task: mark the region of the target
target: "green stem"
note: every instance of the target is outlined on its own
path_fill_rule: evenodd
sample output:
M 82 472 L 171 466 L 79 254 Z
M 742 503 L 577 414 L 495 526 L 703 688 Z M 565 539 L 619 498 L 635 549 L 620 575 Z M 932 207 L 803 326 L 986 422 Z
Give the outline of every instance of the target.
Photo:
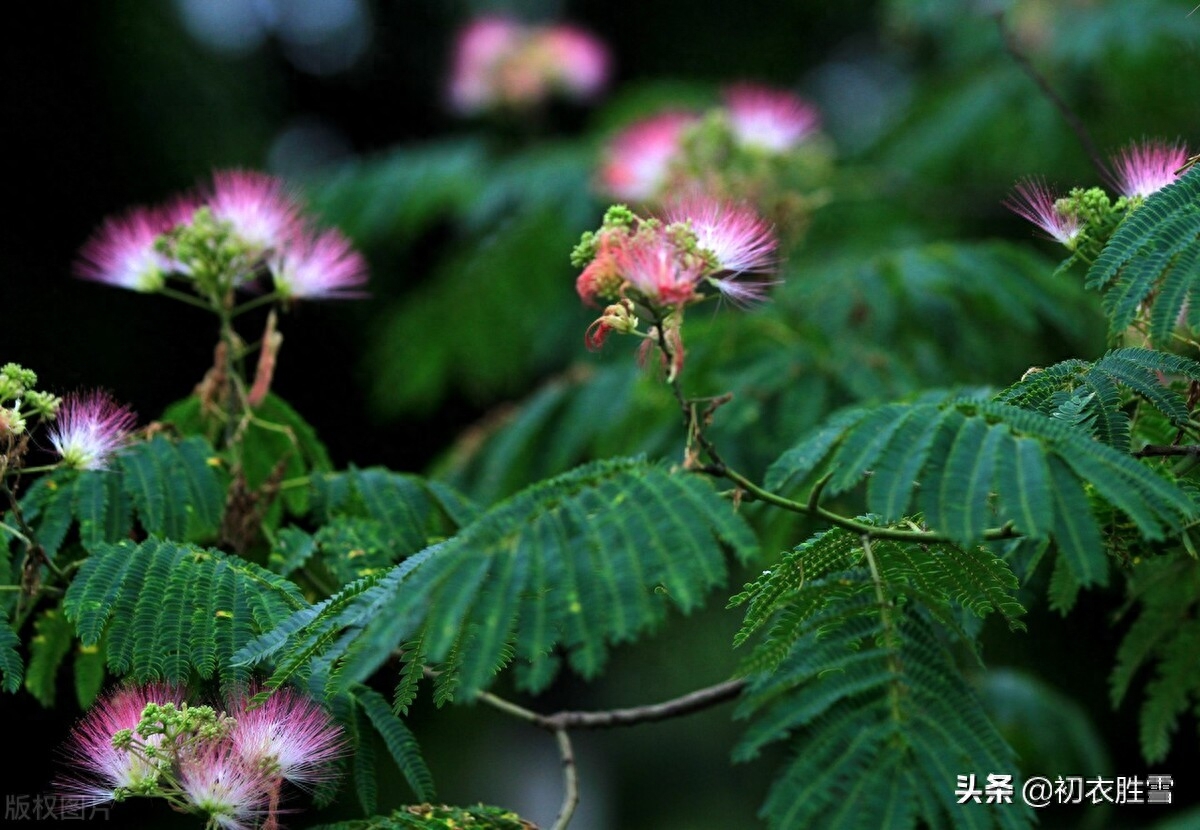
M 896 651 L 899 639 L 892 613 L 893 607 L 885 592 L 883 582 L 873 553 L 869 536 L 862 535 L 862 548 L 869 567 L 879 607 L 881 623 L 884 630 L 884 646 L 888 653 L 887 662 L 894 679 L 889 684 L 889 701 L 893 720 L 900 721 L 902 716 L 899 693 L 899 678 L 902 668 Z
M 203 300 L 188 293 L 164 286 L 157 291 L 162 295 L 208 311 L 213 311 L 211 304 Z
M 818 504 L 819 495 L 828 477 L 820 481 L 814 486 L 807 503 L 795 501 L 766 490 L 736 471 L 722 464 L 705 468 L 710 472 L 729 479 L 755 499 L 790 511 L 823 519 L 831 524 L 873 539 L 914 542 L 927 544 L 954 542 L 947 535 L 936 532 L 879 527 L 858 521 L 822 507 Z M 1009 523 L 1002 527 L 985 530 L 981 538 L 985 541 L 1015 538 L 1019 535 Z
M 273 302 L 280 298 L 278 292 L 273 291 L 255 298 L 235 307 L 230 313 L 230 317 L 234 318 L 253 309 Z

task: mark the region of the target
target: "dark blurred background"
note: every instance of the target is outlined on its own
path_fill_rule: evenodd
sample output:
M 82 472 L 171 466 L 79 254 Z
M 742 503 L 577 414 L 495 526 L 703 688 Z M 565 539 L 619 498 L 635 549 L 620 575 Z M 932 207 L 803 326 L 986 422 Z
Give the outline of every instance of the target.
M 0 362 L 16 361 L 38 371 L 42 387 L 58 393 L 99 385 L 132 404 L 146 423 L 189 392 L 211 362 L 214 321 L 186 306 L 72 278 L 76 252 L 105 216 L 191 188 L 219 167 L 261 168 L 301 182 L 315 207 L 357 239 L 372 265 L 372 300 L 304 304 L 289 315 L 275 388 L 315 425 L 339 467 L 353 462 L 421 472 L 468 425 L 582 355 L 555 348 L 505 377 L 476 379 L 468 366 L 417 400 L 390 399 L 379 390 L 380 356 L 408 298 L 426 284 L 460 239 L 448 217 L 426 219 L 416 228 L 369 221 L 322 196 L 344 169 L 385 171 L 405 149 L 483 140 L 492 149 L 523 140 L 511 124 L 455 117 L 444 105 L 443 87 L 454 30 L 477 12 L 504 10 L 532 20 L 567 20 L 588 27 L 610 45 L 616 65 L 608 107 L 559 106 L 539 126 L 543 137 L 591 153 L 599 136 L 647 102 L 678 94 L 701 96 L 730 81 L 750 79 L 799 91 L 819 103 L 839 152 L 864 188 L 935 238 L 1031 237 L 999 204 L 1015 177 L 1043 173 L 1063 183 L 1096 181 L 1074 135 L 1004 50 L 991 14 L 1003 10 L 1032 58 L 1080 113 L 1105 151 L 1149 134 L 1200 142 L 1198 14 L 1188 16 L 1190 2 L 799 2 L 730 3 L 721 0 L 471 3 L 428 0 L 102 0 L 75 4 L 26 4 L 3 49 L 6 212 L 0 255 Z M 770 780 L 770 763 L 729 767 L 727 751 L 737 732 L 725 708 L 692 719 L 579 738 L 585 792 L 577 829 L 746 827 Z M 413 718 L 446 801 L 505 803 L 549 825 L 559 798 L 555 754 L 547 736 L 474 709 L 434 713 L 424 703 Z M 1038 642 L 1040 677 L 1077 700 L 1106 745 L 1115 774 L 1143 774 L 1132 703 L 1113 716 L 1107 702 L 1106 675 L 1116 641 L 1106 611 L 1114 597 L 1084 601 L 1067 625 L 1036 611 L 1027 636 L 1001 638 L 988 656 L 998 665 L 1026 662 L 1040 613 L 1059 639 Z M 603 685 L 563 681 L 537 706 L 599 707 L 657 700 L 728 676 L 727 643 L 737 622 L 715 609 L 647 644 L 619 652 Z M 45 714 L 26 695 L 0 700 L 7 721 L 35 726 L 44 739 L 27 752 L 11 793 L 37 793 L 49 776 L 52 748 L 64 737 L 69 684 L 61 711 Z M 1187 723 L 1171 758 L 1156 770 L 1176 774 L 1178 801 L 1197 802 L 1195 724 Z M 1063 826 L 1142 826 L 1153 808 L 1118 821 L 1102 810 L 1063 817 Z M 567 229 L 568 239 L 596 222 L 604 204 L 584 192 L 581 226 Z M 552 253 L 567 299 L 573 293 L 566 248 Z M 578 344 L 588 313 L 572 311 L 570 342 Z M 370 192 L 381 198 L 389 185 L 381 178 Z M 146 812 L 145 827 L 164 817 Z

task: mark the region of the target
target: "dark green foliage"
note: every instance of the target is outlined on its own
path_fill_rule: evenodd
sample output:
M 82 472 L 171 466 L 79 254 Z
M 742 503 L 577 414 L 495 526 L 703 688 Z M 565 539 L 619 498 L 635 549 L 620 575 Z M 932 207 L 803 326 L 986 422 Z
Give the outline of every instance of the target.
M 503 158 L 489 156 L 481 142 L 469 140 L 442 146 L 401 150 L 389 156 L 351 166 L 313 191 L 318 207 L 330 211 L 347 231 L 361 240 L 409 238 L 440 222 L 452 226 L 454 255 L 400 301 L 379 307 L 368 353 L 376 409 L 388 414 L 427 409 L 453 390 L 476 396 L 513 392 L 532 370 L 556 364 L 566 345 L 580 342 L 572 326 L 585 324 L 582 312 L 576 322 L 559 312 L 573 301 L 569 265 L 564 254 L 599 211 L 589 191 L 591 149 L 575 142 L 545 147 Z
M 224 685 L 248 681 L 250 673 L 232 663 L 231 656 L 252 639 L 287 618 L 289 614 L 306 605 L 296 585 L 241 558 L 179 542 L 151 538 L 139 545 L 129 541 L 98 544 L 73 579 L 62 605 L 68 619 L 73 622 L 85 648 L 103 642 L 109 670 L 137 681 L 162 680 L 180 684 L 194 672 L 202 678 L 218 676 Z
M 29 643 L 30 659 L 25 678 L 25 687 L 44 707 L 54 706 L 58 668 L 69 651 L 74 641 L 74 629 L 59 606 L 44 610 L 34 623 L 34 634 Z
M 0 688 L 7 692 L 12 693 L 16 692 L 21 686 L 24 674 L 24 663 L 17 649 L 21 642 L 6 620 L 0 622 Z
M 395 473 L 379 468 L 315 476 L 312 483 L 313 518 L 320 526 L 311 534 L 294 527 L 283 528 L 277 535 L 270 559 L 270 568 L 286 576 L 313 559 L 340 585 L 390 567 L 405 557 L 455 532 L 477 515 L 477 509 L 449 486 L 412 475 Z
M 877 613 L 878 608 L 858 606 L 855 598 L 873 595 L 878 588 L 897 601 L 917 603 L 943 625 L 958 630 L 957 609 L 964 609 L 980 618 L 994 611 L 1001 614 L 1013 630 L 1025 628 L 1018 618 L 1025 611 L 1013 596 L 1018 582 L 1005 562 L 984 548 L 876 539 L 867 549 L 861 535 L 837 528 L 819 533 L 783 556 L 781 560 L 730 600 L 730 607 L 747 605 L 743 623 L 733 643 L 740 646 L 755 633 L 766 628 L 762 642 L 741 669 L 746 674 L 775 670 L 799 638 L 809 631 L 813 619 L 820 618 L 822 635 L 861 613 Z
M 314 830 L 533 830 L 533 824 L 520 818 L 517 814 L 502 808 L 479 805 L 469 808 L 428 804 L 421 804 L 401 808 L 388 815 L 317 826 Z
M 1149 322 L 1149 335 L 1154 342 L 1165 346 L 1185 305 L 1191 325 L 1200 320 L 1200 168 L 1195 166 L 1176 181 L 1150 196 L 1127 216 L 1088 271 L 1087 286 L 1101 290 L 1113 337 L 1122 332 L 1135 321 L 1143 304 L 1153 299 Z
M 1175 428 L 1188 426 L 1190 415 L 1185 398 L 1174 386 L 1182 382 L 1200 380 L 1200 363 L 1182 356 L 1140 348 L 1124 348 L 1111 351 L 1093 363 L 1071 360 L 1030 372 L 1020 381 L 997 395 L 997 400 L 1068 421 L 1065 408 L 1074 407 L 1077 411 L 1073 425 L 1083 427 L 1104 443 L 1123 451 L 1128 451 L 1130 442 L 1130 420 L 1125 408 L 1131 396 L 1121 394 L 1122 389 L 1151 405 Z
M 273 393 L 269 393 L 240 432 L 231 472 L 243 474 L 248 490 L 255 491 L 271 478 L 281 473 L 283 480 L 301 478 L 312 473 L 328 472 L 333 468 L 327 452 L 309 424 L 285 401 Z M 204 436 L 213 444 L 224 443 L 224 423 L 219 419 L 205 414 L 198 396 L 193 395 L 169 406 L 162 417 L 183 434 Z M 280 501 L 294 514 L 301 514 L 307 510 L 308 491 L 304 488 L 283 488 Z M 279 524 L 280 509 L 273 504 L 268 517 L 268 523 Z
M 1193 558 L 1177 554 L 1149 559 L 1136 565 L 1129 583 L 1130 605 L 1140 606 L 1138 615 L 1129 628 L 1120 646 L 1111 679 L 1112 702 L 1118 707 L 1125 699 L 1138 672 L 1150 664 L 1155 664 L 1155 674 L 1145 687 L 1145 698 L 1141 712 L 1141 746 L 1143 755 L 1148 762 L 1155 763 L 1166 757 L 1172 735 L 1182 714 L 1200 704 L 1200 664 L 1196 659 L 1200 643 L 1200 622 L 1195 615 L 1200 592 L 1200 569 Z
M 995 730 L 931 623 L 916 609 L 895 602 L 887 592 L 878 595 L 873 587 L 817 612 L 797 629 L 798 639 L 777 670 L 754 677 L 737 714 L 751 720 L 734 759 L 750 760 L 769 744 L 787 740 L 794 750 L 770 789 L 761 814 L 772 828 L 912 828 L 926 826 L 1028 828 L 1032 815 L 1016 796 L 1012 805 L 958 804 L 954 791 L 956 776 L 974 773 L 986 782 L 985 772 L 1016 770 L 1016 759 Z
M 778 490 L 792 488 L 827 469 L 832 476 L 825 491 L 831 496 L 848 490 L 868 475 L 867 508 L 891 522 L 902 520 L 910 510 L 919 509 L 930 528 L 965 546 L 983 540 L 986 529 L 1010 525 L 1020 534 L 1035 539 L 1053 538 L 1079 585 L 1104 584 L 1108 575 L 1099 530 L 1088 503 L 1087 491 L 1128 516 L 1147 539 L 1160 539 L 1180 529 L 1197 511 L 1194 497 L 1151 467 L 1092 439 L 1089 432 L 1058 419 L 1003 403 L 973 399 L 954 399 L 947 402 L 922 402 L 844 411 L 784 454 L 767 470 L 767 487 Z
M 356 707 L 381 737 L 389 753 L 417 798 L 422 801 L 427 801 L 435 797 L 433 778 L 420 752 L 416 739 L 408 728 L 395 714 L 385 698 L 374 690 L 360 685 L 351 690 L 350 697 Z M 365 767 L 356 766 L 356 774 L 368 773 Z M 374 789 L 373 782 L 366 786 Z M 364 739 L 360 734 L 359 743 Z M 360 782 L 359 787 L 365 786 Z
M 109 470 L 59 471 L 37 480 L 21 500 L 22 511 L 49 555 L 54 556 L 63 543 L 73 522 L 78 524 L 80 542 L 88 549 L 128 537 L 135 519 L 143 531 L 176 539 L 202 541 L 211 539 L 219 527 L 224 507 L 224 483 L 214 464 L 215 452 L 204 439 L 195 436 L 174 442 L 160 435 L 149 441 L 134 444 L 119 454 Z
M 249 662 L 283 653 L 272 682 L 281 682 L 320 656 L 335 660 L 347 645 L 340 632 L 356 629 L 385 613 L 392 648 L 419 635 L 429 662 L 442 664 L 435 690 L 437 698 L 469 697 L 491 684 L 495 671 L 512 661 L 518 662 L 518 684 L 535 691 L 544 688 L 557 672 L 561 648 L 574 670 L 593 678 L 603 665 L 609 644 L 632 640 L 661 621 L 672 604 L 686 613 L 700 606 L 707 592 L 727 579 L 726 548 L 745 560 L 757 547 L 748 529 L 703 479 L 636 460 L 615 460 L 591 464 L 534 486 L 492 508 L 453 537 L 405 560 L 386 574 L 357 581 L 320 605 L 307 607 L 244 650 L 240 659 Z

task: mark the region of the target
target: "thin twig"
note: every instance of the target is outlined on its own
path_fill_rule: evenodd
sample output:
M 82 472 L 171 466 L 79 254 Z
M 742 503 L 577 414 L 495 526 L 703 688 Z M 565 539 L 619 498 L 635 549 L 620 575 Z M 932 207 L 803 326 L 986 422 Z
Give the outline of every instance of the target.
M 562 763 L 564 782 L 564 794 L 562 804 L 552 830 L 566 830 L 579 802 L 578 777 L 573 749 L 567 729 L 557 729 L 555 733 Z
M 1137 458 L 1173 456 L 1181 456 L 1200 457 L 1200 445 L 1159 445 L 1149 444 L 1131 454 Z
M 561 711 L 548 715 L 537 713 L 489 692 L 480 692 L 476 699 L 490 706 L 546 730 L 557 732 L 564 729 L 601 729 L 628 726 L 680 717 L 712 707 L 736 698 L 745 687 L 745 680 L 735 679 L 716 684 L 660 703 L 618 709 L 594 711 Z
M 1049 101 L 1054 105 L 1062 117 L 1075 134 L 1092 164 L 1102 178 L 1107 179 L 1110 174 L 1090 134 L 1082 121 L 1066 102 L 1050 85 L 1047 79 L 1036 69 L 1020 47 L 1004 19 L 1003 12 L 993 15 L 1006 50 L 1036 84 Z

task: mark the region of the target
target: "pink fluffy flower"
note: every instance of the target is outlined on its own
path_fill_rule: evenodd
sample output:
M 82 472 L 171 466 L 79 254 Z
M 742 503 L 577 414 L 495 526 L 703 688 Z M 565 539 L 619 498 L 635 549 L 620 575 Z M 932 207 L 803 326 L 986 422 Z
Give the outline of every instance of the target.
M 1179 177 L 1175 173 L 1187 162 L 1188 150 L 1181 142 L 1170 144 L 1159 139 L 1128 146 L 1112 159 L 1113 181 L 1120 194 L 1130 198 L 1144 198 L 1172 183 Z
M 666 181 L 671 162 L 679 152 L 681 139 L 685 130 L 697 121 L 695 114 L 682 112 L 667 112 L 634 123 L 616 135 L 609 145 L 599 178 L 602 188 L 617 199 L 640 202 L 653 198 Z
M 208 814 L 216 825 L 227 830 L 247 830 L 256 826 L 259 819 L 268 814 L 272 803 L 273 783 L 261 770 L 242 758 L 229 742 L 216 742 L 201 746 L 181 759 L 178 772 L 178 784 L 185 798 L 197 809 Z
M 1014 195 L 1004 202 L 1004 205 L 1042 230 L 1051 238 L 1065 245 L 1070 245 L 1082 230 L 1077 216 L 1065 214 L 1059 210 L 1054 197 L 1044 182 L 1036 179 L 1027 179 L 1016 183 Z
M 280 777 L 302 786 L 311 786 L 328 780 L 336 776 L 335 762 L 347 751 L 342 731 L 325 710 L 313 701 L 289 689 L 275 691 L 261 706 L 247 710 L 248 696 L 242 696 L 231 702 L 230 710 L 237 721 L 229 737 L 237 755 L 247 763 L 273 777 Z
M 696 289 L 704 274 L 704 263 L 682 255 L 678 248 L 665 236 L 635 239 L 616 252 L 618 270 L 632 288 L 653 305 L 666 306 L 684 305 L 694 298 Z
M 269 262 L 276 291 L 284 298 L 350 298 L 362 296 L 362 292 L 358 290 L 367 280 L 367 263 L 342 233 L 334 228 L 319 233 L 310 229 L 296 228 L 288 239 L 279 246 Z
M 584 100 L 594 97 L 604 89 L 610 73 L 610 55 L 604 44 L 591 34 L 577 27 L 568 25 L 557 25 L 542 30 L 538 37 L 538 46 L 547 56 L 547 72 L 573 98 Z
M 255 171 L 231 170 L 214 172 L 212 192 L 206 201 L 215 218 L 229 223 L 237 236 L 254 250 L 269 251 L 279 248 L 295 231 L 301 220 L 301 206 L 280 179 Z
M 155 249 L 160 236 L 182 221 L 188 221 L 193 203 L 178 202 L 170 208 L 160 209 L 137 207 L 120 216 L 109 218 L 84 246 L 75 267 L 76 274 L 83 278 L 143 292 L 153 292 L 161 288 L 168 273 L 179 270 L 178 265 Z
M 106 392 L 94 391 L 86 394 L 75 394 L 67 396 L 61 406 L 49 434 L 50 441 L 66 466 L 76 469 L 88 470 L 105 468 L 110 457 L 125 445 L 136 422 L 136 416 L 127 406 L 119 405 Z
M 737 281 L 737 277 L 743 273 L 766 272 L 774 269 L 777 241 L 769 224 L 751 208 L 703 196 L 694 196 L 669 204 L 665 212 L 665 220 L 669 223 L 686 223 L 695 234 L 697 247 L 711 255 L 724 275 L 711 279 L 712 284 L 737 303 L 745 303 L 761 299 L 768 283 Z
M 741 144 L 760 148 L 777 153 L 792 149 L 820 126 L 820 113 L 814 106 L 790 92 L 751 84 L 736 84 L 724 90 L 724 97 L 734 135 Z
M 113 737 L 122 730 L 135 730 L 148 703 L 181 703 L 180 691 L 160 683 L 146 686 L 123 688 L 97 702 L 74 729 L 65 748 L 68 759 L 76 766 L 78 776 L 59 781 L 60 791 L 75 804 L 94 806 L 116 799 L 118 790 L 152 789 L 168 762 L 164 759 L 156 760 L 147 759 L 143 753 L 115 748 Z M 148 746 L 161 746 L 162 735 L 154 735 L 144 740 Z

